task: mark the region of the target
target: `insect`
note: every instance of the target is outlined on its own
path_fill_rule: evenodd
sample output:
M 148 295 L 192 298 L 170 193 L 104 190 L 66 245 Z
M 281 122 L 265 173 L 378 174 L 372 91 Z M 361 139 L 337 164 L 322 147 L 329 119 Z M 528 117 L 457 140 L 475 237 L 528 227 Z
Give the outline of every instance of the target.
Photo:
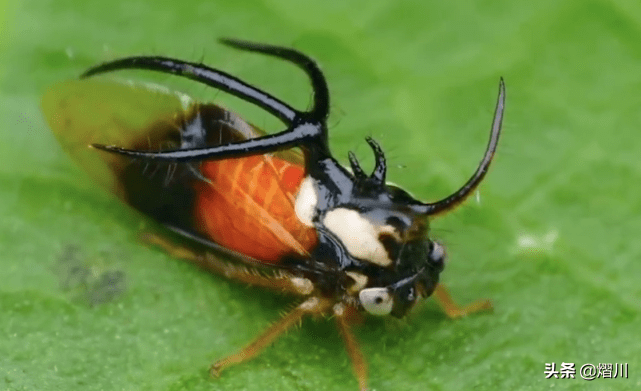
M 487 172 L 498 144 L 505 103 L 505 87 L 501 78 L 489 143 L 476 171 L 461 188 L 439 201 L 422 203 L 397 186 L 386 183 L 386 159 L 379 143 L 367 137 L 376 161 L 372 174 L 366 174 L 353 153 L 348 154 L 350 169 L 343 167 L 331 154 L 328 143 L 329 90 L 324 75 L 313 60 L 299 51 L 282 47 L 223 38 L 222 43 L 235 48 L 276 57 L 296 65 L 309 76 L 314 91 L 312 108 L 301 112 L 268 93 L 222 71 L 199 64 L 163 57 L 132 57 L 119 59 L 90 68 L 78 80 L 59 83 L 45 93 L 42 104 L 47 121 L 64 148 L 89 172 L 129 205 L 147 215 L 190 244 L 177 244 L 166 236 L 148 235 L 147 240 L 182 258 L 237 281 L 298 296 L 298 305 L 242 349 L 212 364 L 211 373 L 217 375 L 225 368 L 249 360 L 306 315 L 331 315 L 344 341 L 361 391 L 367 389 L 367 365 L 351 330 L 350 321 L 358 313 L 403 317 L 421 297 L 435 296 L 449 317 L 456 317 L 492 307 L 488 301 L 479 301 L 463 307 L 456 305 L 439 281 L 446 255 L 443 246 L 429 237 L 429 219 L 454 208 L 475 191 Z M 256 105 L 284 122 L 285 130 L 269 135 L 235 114 L 215 104 L 196 102 L 185 96 L 155 87 L 95 78 L 96 75 L 127 69 L 140 69 L 177 75 L 219 89 Z

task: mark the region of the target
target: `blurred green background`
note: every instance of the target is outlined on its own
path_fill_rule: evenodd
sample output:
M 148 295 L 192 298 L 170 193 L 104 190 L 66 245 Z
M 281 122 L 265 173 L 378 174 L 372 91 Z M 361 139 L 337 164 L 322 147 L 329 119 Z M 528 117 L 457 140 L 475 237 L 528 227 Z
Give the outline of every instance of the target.
M 500 75 L 505 78 L 508 94 L 504 133 L 497 157 L 477 199 L 433 223 L 433 235 L 448 245 L 449 263 L 443 278 L 460 303 L 490 297 L 497 310 L 451 322 L 428 300 L 405 320 L 370 319 L 356 330 L 369 364 L 372 390 L 529 390 L 552 389 L 637 390 L 641 385 L 641 261 L 641 3 L 621 0 L 410 2 L 187 1 L 126 1 L 94 2 L 64 1 L 25 1 L 3 5 L 0 50 L 0 390 L 353 390 L 357 388 L 341 341 L 330 322 L 308 320 L 253 361 L 227 371 L 219 380 L 207 377 L 210 362 L 241 347 L 289 307 L 289 299 L 250 288 L 208 274 L 139 243 L 135 236 L 149 224 L 102 191 L 60 150 L 45 124 L 38 103 L 45 86 L 76 76 L 88 66 L 117 57 L 136 54 L 161 54 L 209 64 L 249 80 L 302 109 L 309 103 L 310 90 L 304 75 L 290 66 L 268 58 L 224 48 L 214 39 L 228 36 L 293 46 L 315 57 L 323 66 L 332 92 L 331 143 L 335 155 L 344 162 L 351 149 L 371 168 L 371 153 L 363 139 L 371 135 L 383 145 L 392 167 L 387 177 L 426 201 L 443 197 L 465 181 L 480 158 L 488 135 Z M 280 129 L 265 113 L 200 85 L 133 71 L 122 76 L 161 82 L 204 100 L 221 100 L 268 130 Z M 564 363 L 629 363 L 629 379 L 544 379 L 544 363 Z

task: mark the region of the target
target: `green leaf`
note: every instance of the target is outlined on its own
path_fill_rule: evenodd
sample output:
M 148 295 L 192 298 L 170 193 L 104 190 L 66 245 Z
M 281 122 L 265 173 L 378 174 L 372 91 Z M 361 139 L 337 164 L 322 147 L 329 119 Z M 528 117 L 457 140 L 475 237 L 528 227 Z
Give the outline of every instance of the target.
M 94 184 L 62 151 L 45 125 L 38 102 L 47 86 L 76 76 L 90 65 L 125 55 L 160 54 L 209 64 L 250 81 L 301 109 L 309 103 L 310 90 L 304 74 L 281 62 L 217 45 L 216 37 L 235 37 L 293 46 L 315 57 L 323 65 L 332 93 L 331 141 L 334 154 L 344 160 L 351 149 L 371 168 L 372 157 L 363 137 L 370 135 L 382 144 L 391 164 L 388 177 L 426 201 L 443 197 L 466 180 L 482 155 L 489 130 L 500 75 L 507 81 L 507 105 L 503 136 L 496 159 L 478 197 L 451 214 L 434 221 L 432 235 L 448 245 L 449 262 L 443 278 L 460 304 L 486 297 L 494 300 L 495 312 L 449 321 L 431 301 L 421 305 L 404 321 L 369 319 L 355 330 L 369 364 L 372 390 L 521 390 L 560 389 L 628 390 L 639 389 L 641 305 L 641 156 L 641 10 L 637 3 L 620 0 L 513 2 L 379 2 L 131 1 L 99 2 L 25 2 L 3 8 L 0 42 L 0 354 L 0 390 L 106 390 L 333 390 L 358 389 L 341 342 L 331 322 L 307 320 L 253 360 L 210 380 L 207 370 L 211 362 L 242 347 L 292 305 L 289 299 L 215 277 L 138 242 L 136 235 L 150 225 Z M 207 101 L 219 101 L 273 132 L 279 124 L 263 112 L 216 91 L 172 77 L 122 71 L 121 77 L 160 83 Z M 582 380 L 577 370 L 585 363 L 629 363 L 629 378 Z M 544 379 L 545 362 L 576 363 L 577 379 Z

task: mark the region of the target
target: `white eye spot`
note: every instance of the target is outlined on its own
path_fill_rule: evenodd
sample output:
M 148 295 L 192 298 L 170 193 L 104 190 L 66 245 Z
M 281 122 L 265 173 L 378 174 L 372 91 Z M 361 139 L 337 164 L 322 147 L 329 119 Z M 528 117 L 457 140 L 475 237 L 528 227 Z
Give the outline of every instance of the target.
M 357 258 L 369 261 L 380 266 L 389 266 L 392 262 L 385 248 L 379 240 L 379 236 L 381 232 L 393 231 L 393 227 L 387 226 L 379 227 L 373 224 L 356 210 L 341 208 L 336 208 L 326 213 L 323 223 L 327 229 L 339 238 L 350 254 Z
M 303 180 L 299 188 L 299 190 L 295 200 L 295 212 L 300 222 L 307 226 L 312 227 L 318 201 L 318 196 L 312 179 L 308 176 L 303 179 Z
M 393 298 L 388 289 L 386 288 L 378 287 L 376 288 L 367 288 L 360 291 L 359 298 L 362 306 L 369 314 L 380 316 L 388 315 L 391 311 L 393 306 Z
M 439 260 L 443 261 L 445 258 L 445 251 L 444 247 L 440 244 L 436 242 L 433 242 L 433 246 L 432 250 L 430 254 L 430 258 L 434 260 Z

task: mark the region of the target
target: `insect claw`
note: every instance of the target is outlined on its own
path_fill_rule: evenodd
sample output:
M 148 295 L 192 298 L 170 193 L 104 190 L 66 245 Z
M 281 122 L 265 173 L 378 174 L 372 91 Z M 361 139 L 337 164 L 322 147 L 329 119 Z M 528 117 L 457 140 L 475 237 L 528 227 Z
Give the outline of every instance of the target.
M 221 374 L 222 366 L 217 362 L 211 366 L 209 372 L 211 377 L 215 378 L 219 378 Z

